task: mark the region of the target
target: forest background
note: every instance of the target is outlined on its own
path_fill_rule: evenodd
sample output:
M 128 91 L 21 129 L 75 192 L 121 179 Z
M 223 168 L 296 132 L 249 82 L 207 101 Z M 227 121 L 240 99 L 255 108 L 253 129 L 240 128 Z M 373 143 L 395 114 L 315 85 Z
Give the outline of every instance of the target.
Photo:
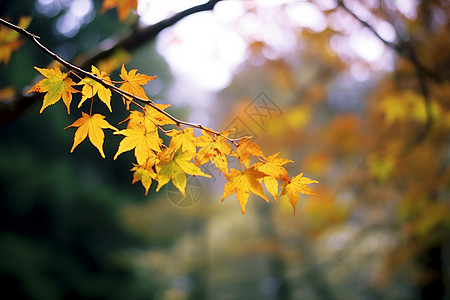
M 185 198 L 169 183 L 156 194 L 154 184 L 146 197 L 140 183 L 131 184 L 131 154 L 112 159 L 121 138 L 106 132 L 105 159 L 86 141 L 69 154 L 74 134 L 65 128 L 80 117 L 74 113 L 68 116 L 62 102 L 39 114 L 43 95 L 24 93 L 41 78 L 32 66 L 47 67 L 53 60 L 26 39 L 9 59 L 1 52 L 0 93 L 0 271 L 2 292 L 26 299 L 449 299 L 450 174 L 449 170 L 450 90 L 450 5 L 446 0 L 418 1 L 265 1 L 261 0 L 187 1 L 140 1 L 137 9 L 125 14 L 121 7 L 103 11 L 103 1 L 81 0 L 1 1 L 0 16 L 18 25 L 22 16 L 33 16 L 28 28 L 43 44 L 63 58 L 89 71 L 93 63 L 117 78 L 122 64 L 143 74 L 159 76 L 144 87 L 150 99 L 162 104 L 172 104 L 170 112 L 180 118 L 218 130 L 233 129 L 236 136 L 250 135 L 265 153 L 277 153 L 293 161 L 285 166 L 292 175 L 300 172 L 319 181 L 314 187 L 317 196 L 301 196 L 294 216 L 285 195 L 269 203 L 251 195 L 244 217 L 234 195 L 220 202 L 226 178 L 210 163 L 201 167 L 211 178 L 189 177 Z M 126 113 L 115 109 L 109 122 L 115 126 L 126 117 Z M 113 96 L 112 107 L 123 101 Z

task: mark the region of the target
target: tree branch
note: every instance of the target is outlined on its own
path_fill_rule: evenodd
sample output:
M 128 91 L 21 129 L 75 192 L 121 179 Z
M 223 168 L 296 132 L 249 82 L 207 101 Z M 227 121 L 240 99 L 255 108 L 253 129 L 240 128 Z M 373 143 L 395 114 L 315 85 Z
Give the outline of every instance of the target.
M 375 28 L 366 21 L 362 19 L 346 6 L 343 0 L 338 0 L 338 5 L 342 8 L 348 13 L 352 16 L 365 27 L 371 31 L 378 39 L 388 47 L 392 49 L 400 56 L 408 60 L 414 64 L 418 68 L 420 68 L 422 74 L 427 76 L 437 82 L 441 82 L 442 78 L 438 75 L 428 69 L 419 62 L 416 55 L 414 54 L 413 49 L 407 41 L 400 40 L 398 44 L 390 42 L 381 37 L 379 33 L 375 29 Z
M 237 147 L 236 139 L 230 138 L 217 131 L 207 128 L 202 125 L 179 120 L 167 112 L 157 106 L 153 101 L 136 96 L 119 88 L 112 84 L 85 70 L 66 61 L 47 48 L 38 41 L 39 37 L 18 26 L 10 23 L 0 18 L 0 23 L 16 31 L 30 40 L 39 48 L 48 55 L 72 72 L 77 73 L 90 78 L 101 84 L 105 87 L 117 93 L 123 97 L 129 99 L 133 99 L 141 103 L 148 105 L 155 110 L 164 115 L 174 122 L 178 126 L 184 125 L 190 127 L 200 129 L 216 135 L 217 136 L 221 136 L 231 142 Z M 132 101 L 142 109 L 146 111 L 145 107 L 140 105 L 134 101 Z
M 392 49 L 400 56 L 410 61 L 414 66 L 419 86 L 420 91 L 424 99 L 427 119 L 425 125 L 416 138 L 410 143 L 411 145 L 421 141 L 426 135 L 430 129 L 433 122 L 432 118 L 431 105 L 427 81 L 426 77 L 427 77 L 437 82 L 441 82 L 441 78 L 439 76 L 422 65 L 418 58 L 415 50 L 408 41 L 401 39 L 398 33 L 399 41 L 397 44 L 388 41 L 381 37 L 377 31 L 367 21 L 363 20 L 345 5 L 344 0 L 338 0 L 338 5 L 355 18 L 359 22 L 368 29 L 382 42 L 388 47 Z
M 116 50 L 121 49 L 128 51 L 133 50 L 154 39 L 163 30 L 175 24 L 179 21 L 190 15 L 200 12 L 212 10 L 218 2 L 222 1 L 224 0 L 209 0 L 207 3 L 192 7 L 178 13 L 173 16 L 159 22 L 153 25 L 148 26 L 142 29 L 135 30 L 116 42 L 111 47 L 111 41 L 107 40 L 99 46 L 97 50 L 84 62 L 80 64 L 82 68 L 88 68 L 93 64 L 112 55 Z
M 52 58 L 62 64 L 70 70 L 91 78 L 97 81 L 120 94 L 133 98 L 143 103 L 150 105 L 157 110 L 169 117 L 177 124 L 189 126 L 201 129 L 205 129 L 201 124 L 193 124 L 179 120 L 155 106 L 151 101 L 144 99 L 139 99 L 132 95 L 120 90 L 116 87 L 104 81 L 92 74 L 83 70 L 95 64 L 100 60 L 108 57 L 114 53 L 117 49 L 123 49 L 127 51 L 131 51 L 156 38 L 161 31 L 175 24 L 184 18 L 195 13 L 205 11 L 212 10 L 218 2 L 224 0 L 210 0 L 204 4 L 195 6 L 185 10 L 171 17 L 142 29 L 132 32 L 109 47 L 104 45 L 110 44 L 110 40 L 101 44 L 97 51 L 90 57 L 81 62 L 77 63 L 81 68 L 67 62 L 43 46 L 39 41 L 39 37 L 21 28 L 0 18 L 0 23 L 4 25 L 26 37 Z M 31 96 L 24 95 L 23 93 L 18 93 L 12 99 L 6 100 L 0 102 L 0 126 L 4 126 L 11 121 L 17 118 L 27 109 L 38 100 L 43 97 L 37 93 Z

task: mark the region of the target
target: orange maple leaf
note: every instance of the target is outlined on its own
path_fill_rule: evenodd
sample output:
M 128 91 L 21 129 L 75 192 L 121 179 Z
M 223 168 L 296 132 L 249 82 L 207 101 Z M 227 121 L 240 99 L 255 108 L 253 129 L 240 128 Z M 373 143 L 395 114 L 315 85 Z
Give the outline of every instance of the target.
M 242 214 L 245 214 L 245 207 L 248 200 L 249 195 L 249 191 L 251 191 L 255 194 L 261 197 L 268 202 L 269 201 L 265 195 L 261 184 L 259 179 L 267 175 L 257 170 L 252 166 L 244 171 L 243 173 L 238 170 L 232 168 L 229 174 L 224 175 L 228 181 L 225 185 L 223 195 L 221 201 L 224 201 L 224 199 L 236 192 L 236 196 L 242 210 Z
M 82 98 L 78 105 L 79 109 L 86 99 L 91 98 L 96 94 L 97 94 L 99 98 L 102 102 L 106 104 L 110 111 L 113 112 L 110 103 L 112 94 L 110 90 L 100 83 L 91 78 L 87 77 L 80 81 L 77 85 L 84 85 L 82 89 Z M 91 69 L 93 74 L 109 83 L 110 81 L 110 76 L 105 72 L 101 72 L 93 65 Z
M 118 15 L 120 21 L 124 21 L 129 14 L 131 10 L 132 9 L 137 10 L 137 0 L 104 0 L 102 6 L 101 13 L 103 13 L 107 10 L 109 10 L 115 7 L 117 7 L 117 11 Z
M 72 93 L 80 92 L 71 87 L 76 84 L 68 77 L 68 73 L 62 73 L 60 69 L 56 66 L 52 69 L 40 68 L 36 67 L 34 68 L 38 71 L 46 78 L 41 80 L 37 83 L 30 89 L 25 93 L 27 94 L 32 91 L 42 93 L 46 93 L 44 97 L 43 104 L 41 108 L 40 113 L 47 107 L 56 103 L 62 98 L 67 108 L 68 115 L 70 112 L 70 106 L 72 99 Z
M 90 141 L 99 151 L 102 157 L 105 158 L 105 155 L 103 151 L 104 134 L 102 129 L 111 129 L 117 131 L 118 129 L 109 124 L 104 118 L 106 117 L 100 114 L 95 114 L 91 116 L 83 112 L 82 113 L 82 117 L 78 119 L 72 124 L 66 127 L 65 129 L 69 127 L 79 127 L 75 133 L 74 142 L 70 152 L 73 152 L 76 147 L 88 136 Z
M 249 167 L 250 159 L 251 156 L 261 157 L 265 157 L 260 148 L 258 145 L 251 141 L 251 137 L 244 137 L 239 139 L 238 144 L 236 148 L 236 155 L 240 160 L 247 167 Z
M 317 183 L 319 182 L 306 177 L 303 177 L 303 173 L 302 173 L 292 178 L 290 181 L 282 183 L 282 190 L 280 196 L 287 194 L 288 199 L 292 206 L 294 211 L 295 216 L 295 209 L 297 204 L 299 200 L 299 193 L 310 195 L 318 195 L 306 184 Z
M 158 192 L 163 185 L 167 184 L 171 179 L 174 186 L 185 196 L 186 178 L 186 174 L 203 176 L 210 178 L 211 176 L 207 174 L 202 172 L 200 168 L 194 165 L 191 161 L 193 157 L 193 153 L 188 151 L 184 152 L 178 149 L 171 158 L 166 156 L 166 159 L 162 159 L 156 166 L 157 173 L 158 183 L 156 190 Z

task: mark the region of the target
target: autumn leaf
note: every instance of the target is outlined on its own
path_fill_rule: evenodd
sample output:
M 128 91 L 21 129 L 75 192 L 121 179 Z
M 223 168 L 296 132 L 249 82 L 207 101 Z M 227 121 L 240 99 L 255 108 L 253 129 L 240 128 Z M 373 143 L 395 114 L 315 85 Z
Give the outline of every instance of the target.
M 193 133 L 193 128 L 186 128 L 182 131 L 178 130 L 173 130 L 169 132 L 166 133 L 166 135 L 171 137 L 169 148 L 171 152 L 181 148 L 181 150 L 185 152 L 187 151 L 192 153 L 196 153 L 196 147 L 194 143 L 196 139 L 196 138 Z
M 110 103 L 112 94 L 110 90 L 100 83 L 90 77 L 86 77 L 86 78 L 80 81 L 77 85 L 83 85 L 82 92 L 82 98 L 78 106 L 79 109 L 86 99 L 91 98 L 96 94 L 97 94 L 99 98 L 102 102 L 106 104 L 111 113 L 112 109 Z M 105 72 L 101 72 L 93 65 L 91 69 L 93 74 L 109 83 L 110 81 L 110 76 Z
M 151 117 L 155 124 L 162 126 L 163 125 L 176 124 L 176 122 L 164 114 L 149 105 L 146 105 L 145 109 L 146 111 Z M 167 105 L 161 104 L 155 104 L 157 103 L 153 104 L 158 108 L 162 110 L 164 110 L 169 107 L 172 105 L 170 104 L 165 104 Z
M 129 171 L 134 171 L 132 183 L 133 184 L 138 181 L 141 181 L 141 183 L 145 189 L 145 195 L 147 195 L 152 182 L 153 181 L 151 180 L 156 178 L 156 174 L 152 168 L 147 165 L 145 166 L 138 165 L 133 163 L 134 167 Z
M 251 191 L 255 194 L 261 197 L 268 202 L 269 201 L 265 195 L 261 184 L 259 179 L 267 175 L 257 170 L 253 166 L 247 169 L 243 172 L 232 168 L 229 174 L 224 175 L 228 181 L 225 185 L 223 195 L 221 201 L 224 201 L 224 199 L 236 192 L 236 196 L 242 210 L 242 214 L 245 214 L 245 207 L 248 200 L 249 195 L 249 191 Z
M 188 151 L 184 153 L 180 148 L 174 153 L 172 158 L 165 159 L 160 161 L 156 166 L 158 181 L 158 185 L 156 189 L 157 193 L 161 187 L 168 183 L 171 179 L 175 187 L 185 196 L 186 178 L 186 174 L 203 176 L 210 178 L 211 176 L 202 172 L 200 168 L 194 165 L 191 161 L 193 157 L 193 153 Z
M 202 130 L 203 135 L 197 138 L 195 145 L 202 148 L 198 151 L 196 160 L 198 165 L 201 165 L 211 160 L 211 162 L 215 164 L 217 168 L 223 172 L 224 174 L 228 174 L 228 162 L 227 155 L 231 155 L 230 154 L 232 150 L 231 146 L 227 143 L 224 137 L 220 135 L 214 138 L 208 133 Z
M 37 83 L 30 89 L 25 93 L 27 94 L 32 91 L 42 93 L 46 93 L 44 97 L 43 104 L 40 110 L 40 114 L 47 107 L 56 103 L 62 98 L 67 108 L 68 115 L 70 112 L 70 106 L 72 99 L 72 93 L 76 93 L 79 92 L 72 87 L 75 83 L 68 77 L 68 73 L 62 73 L 60 69 L 56 66 L 52 69 L 48 69 L 35 67 L 35 69 L 41 73 L 46 78 L 41 80 Z
M 131 111 L 129 117 L 127 118 L 129 122 L 128 123 L 127 128 L 142 127 L 146 128 L 148 132 L 149 131 L 156 131 L 157 129 L 156 125 L 154 121 L 148 113 L 148 112 L 143 113 L 139 111 Z
M 114 134 L 120 134 L 126 137 L 120 142 L 118 150 L 114 157 L 114 161 L 121 153 L 135 149 L 134 153 L 138 163 L 141 165 L 145 163 L 148 157 L 152 155 L 152 150 L 156 152 L 160 152 L 160 146 L 161 142 L 156 129 L 150 130 L 145 126 L 135 126 L 122 130 L 114 132 Z
M 281 186 L 282 190 L 280 196 L 287 194 L 288 199 L 293 208 L 295 216 L 295 209 L 297 204 L 299 200 L 299 193 L 307 195 L 316 195 L 316 193 L 307 185 L 313 183 L 318 183 L 318 181 L 305 177 L 304 178 L 302 173 L 292 178 L 289 182 L 284 182 Z
M 102 6 L 101 13 L 102 13 L 115 7 L 117 7 L 117 11 L 119 19 L 119 20 L 123 22 L 129 14 L 131 10 L 131 9 L 136 10 L 137 10 L 137 0 L 104 0 Z
M 236 154 L 237 156 L 240 160 L 246 167 L 249 167 L 250 160 L 250 156 L 263 157 L 264 157 L 264 155 L 258 145 L 251 141 L 251 137 L 244 137 L 239 139 L 238 144 L 236 148 Z
M 129 93 L 137 97 L 148 100 L 148 98 L 142 86 L 146 84 L 149 81 L 158 77 L 156 76 L 150 76 L 143 74 L 137 73 L 137 69 L 134 69 L 129 72 L 127 72 L 123 64 L 122 66 L 120 76 L 124 82 L 123 82 L 119 88 L 124 91 Z M 131 99 L 126 99 L 129 100 Z
M 109 124 L 104 118 L 106 117 L 100 114 L 95 114 L 91 116 L 83 112 L 82 113 L 82 117 L 78 119 L 72 124 L 66 127 L 65 129 L 69 127 L 79 127 L 75 133 L 74 142 L 70 152 L 73 152 L 76 147 L 88 136 L 91 142 L 99 151 L 102 157 L 105 158 L 103 150 L 104 134 L 102 129 L 111 129 L 117 131 L 118 129 Z
M 259 162 L 254 164 L 254 167 L 258 170 L 266 174 L 274 177 L 283 181 L 289 181 L 289 175 L 287 171 L 283 166 L 283 165 L 293 161 L 286 159 L 282 158 L 278 158 L 278 153 L 274 153 L 276 154 L 271 155 L 265 159 L 265 162 Z
M 0 30 L 0 63 L 3 62 L 7 65 L 11 57 L 12 52 L 16 51 L 18 48 L 24 44 L 24 41 L 20 39 L 20 34 L 15 31 L 5 27 L 1 27 Z M 31 24 L 32 17 L 21 17 L 19 20 L 18 27 L 25 29 Z
M 279 192 L 278 182 L 276 178 L 272 176 L 266 176 L 262 179 L 264 180 L 264 184 L 267 190 L 274 198 L 274 199 L 278 201 L 278 190 Z

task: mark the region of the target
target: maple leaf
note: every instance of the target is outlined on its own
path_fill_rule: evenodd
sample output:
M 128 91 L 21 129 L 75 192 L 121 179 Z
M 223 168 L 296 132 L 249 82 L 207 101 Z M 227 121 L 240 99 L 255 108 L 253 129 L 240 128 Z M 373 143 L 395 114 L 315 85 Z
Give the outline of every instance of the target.
M 68 73 L 62 73 L 60 69 L 56 66 L 52 69 L 40 68 L 36 67 L 34 68 L 38 71 L 46 78 L 41 80 L 37 83 L 30 89 L 25 93 L 27 94 L 32 91 L 42 93 L 46 93 L 44 97 L 43 104 L 40 110 L 40 114 L 47 107 L 56 103 L 62 98 L 67 108 L 68 115 L 70 112 L 70 104 L 72 100 L 72 93 L 80 92 L 71 87 L 76 84 L 68 77 Z
M 157 193 L 161 187 L 168 183 L 171 179 L 175 187 L 185 196 L 186 178 L 186 174 L 193 175 L 197 175 L 206 177 L 211 178 L 211 176 L 202 172 L 200 168 L 194 165 L 191 161 L 193 157 L 193 153 L 188 151 L 184 153 L 180 148 L 174 153 L 172 158 L 168 157 L 168 159 L 162 159 L 156 166 L 158 181 L 158 185 L 156 189 Z
M 115 7 L 117 7 L 117 11 L 119 19 L 119 20 L 123 22 L 129 14 L 131 10 L 131 9 L 136 10 L 137 10 L 137 0 L 104 0 L 102 6 L 101 13 L 103 13 L 107 10 L 109 10 Z
M 95 114 L 91 116 L 83 112 L 82 113 L 82 117 L 78 119 L 72 124 L 66 127 L 65 129 L 69 127 L 78 127 L 75 133 L 74 142 L 70 152 L 73 152 L 76 147 L 88 136 L 90 141 L 99 151 L 102 157 L 105 158 L 103 150 L 104 134 L 102 129 L 111 129 L 117 131 L 118 129 L 109 124 L 104 118 L 106 117 L 100 114 Z
M 145 107 L 146 111 L 151 117 L 155 124 L 162 126 L 162 125 L 175 124 L 176 124 L 176 122 L 167 116 L 153 108 L 149 105 L 145 105 L 147 106 Z M 165 104 L 153 104 L 157 107 L 162 110 L 166 108 L 171 106 L 171 104 L 163 105 Z
M 299 200 L 299 193 L 307 195 L 318 195 L 306 184 L 317 183 L 319 182 L 306 177 L 303 177 L 303 173 L 302 173 L 292 178 L 290 181 L 283 183 L 281 187 L 282 189 L 280 196 L 287 194 L 288 199 L 292 206 L 294 211 L 295 216 L 295 209 L 297 204 Z
M 138 163 L 138 164 L 143 165 L 152 154 L 152 150 L 160 153 L 160 146 L 161 142 L 156 129 L 150 130 L 144 126 L 132 126 L 132 127 L 122 130 L 114 132 L 114 134 L 120 134 L 126 137 L 120 142 L 118 150 L 114 157 L 114 161 L 121 153 L 135 149 L 134 153 Z
M 209 134 L 202 130 L 203 135 L 197 138 L 195 145 L 202 148 L 198 152 L 196 160 L 198 165 L 201 165 L 211 160 L 211 162 L 215 164 L 217 168 L 225 174 L 229 173 L 228 172 L 228 162 L 227 155 L 231 155 L 230 154 L 232 150 L 231 146 L 227 143 L 224 137 L 219 135 L 215 139 Z
M 186 128 L 182 131 L 178 130 L 173 130 L 169 132 L 166 133 L 166 135 L 172 137 L 170 143 L 169 148 L 171 152 L 176 150 L 180 148 L 184 151 L 188 151 L 192 153 L 196 153 L 196 147 L 194 143 L 196 139 L 196 138 L 193 133 L 193 128 Z
M 124 91 L 129 93 L 137 97 L 148 100 L 149 99 L 146 94 L 142 86 L 146 84 L 149 81 L 158 77 L 156 76 L 150 76 L 143 74 L 137 73 L 137 69 L 134 69 L 129 72 L 127 72 L 123 64 L 122 66 L 120 76 L 124 81 L 119 88 Z M 126 99 L 128 100 L 127 105 L 130 99 Z M 130 97 L 125 97 L 128 98 Z
M 11 57 L 12 52 L 16 51 L 18 48 L 24 44 L 24 40 L 20 40 L 20 34 L 15 31 L 5 27 L 1 27 L 0 30 L 0 62 L 8 63 Z M 21 17 L 19 20 L 18 27 L 23 27 L 21 28 L 26 29 L 29 25 L 31 23 L 32 17 Z
M 252 142 L 250 137 L 244 137 L 239 139 L 238 144 L 236 148 L 236 154 L 237 156 L 244 165 L 248 168 L 249 166 L 250 160 L 250 156 L 257 156 L 264 157 L 264 155 L 258 145 L 253 142 Z
M 100 83 L 90 77 L 86 77 L 86 78 L 80 81 L 77 85 L 83 85 L 82 92 L 82 98 L 78 106 L 79 109 L 86 99 L 91 98 L 96 94 L 97 94 L 99 98 L 102 102 L 106 104 L 111 113 L 112 109 L 110 103 L 112 94 L 110 90 Z M 91 69 L 93 74 L 109 83 L 110 81 L 110 76 L 105 72 L 101 72 L 93 65 Z
M 244 171 L 243 173 L 238 170 L 231 168 L 230 173 L 224 175 L 228 181 L 225 185 L 223 195 L 221 201 L 224 201 L 224 199 L 236 192 L 236 196 L 242 210 L 242 214 L 245 214 L 245 207 L 248 200 L 249 195 L 249 191 L 251 191 L 255 194 L 261 197 L 266 201 L 269 201 L 265 195 L 261 184 L 259 179 L 267 175 L 257 170 L 252 166 Z
M 265 162 L 259 162 L 254 164 L 253 166 L 258 170 L 266 174 L 274 177 L 279 179 L 283 181 L 289 181 L 289 175 L 287 171 L 283 166 L 283 165 L 293 161 L 286 159 L 277 157 L 279 153 L 279 152 L 272 155 L 271 155 L 265 159 Z
M 155 122 L 147 112 L 143 113 L 139 111 L 131 111 L 129 117 L 127 118 L 129 121 L 127 127 L 127 128 L 142 127 L 146 128 L 149 131 L 156 131 L 157 129 Z
M 147 165 L 145 166 L 138 165 L 133 163 L 134 167 L 129 171 L 134 171 L 132 183 L 133 184 L 138 181 L 141 181 L 141 183 L 145 189 L 145 195 L 147 195 L 152 182 L 153 181 L 151 180 L 156 178 L 156 174 L 152 168 Z
M 274 198 L 274 199 L 278 201 L 278 190 L 279 192 L 278 182 L 276 178 L 272 176 L 266 176 L 262 179 L 264 180 L 264 184 L 267 190 Z

